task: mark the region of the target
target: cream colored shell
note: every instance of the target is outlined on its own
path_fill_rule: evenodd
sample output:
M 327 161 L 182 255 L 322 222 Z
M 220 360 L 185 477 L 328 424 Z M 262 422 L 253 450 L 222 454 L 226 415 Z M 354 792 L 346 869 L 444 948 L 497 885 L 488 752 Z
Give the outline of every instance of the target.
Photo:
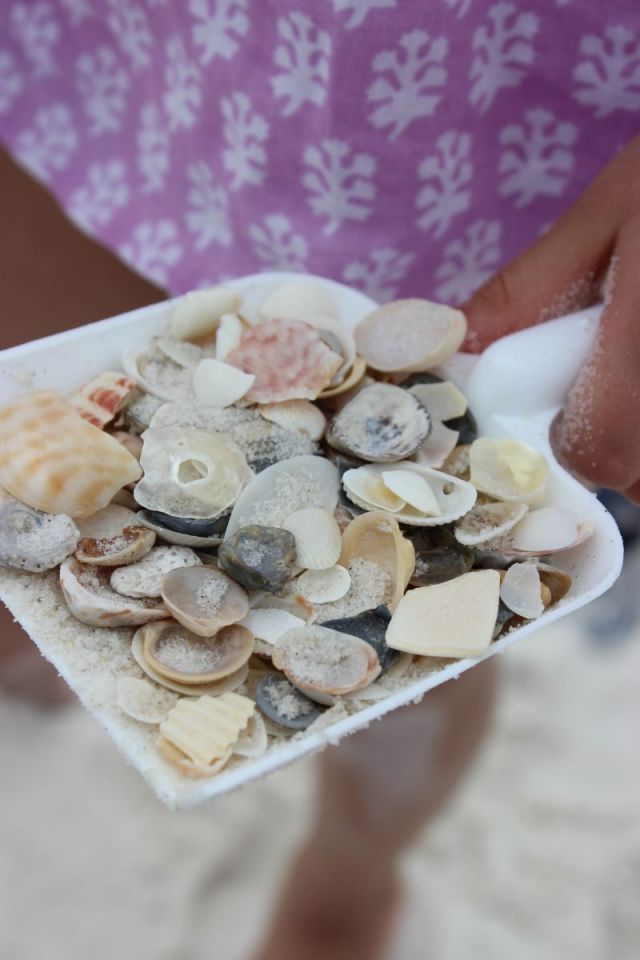
M 392 610 L 397 606 L 413 574 L 415 567 L 415 551 L 412 543 L 403 536 L 397 521 L 387 514 L 380 512 L 368 512 L 352 520 L 343 533 L 343 542 L 340 564 L 348 570 L 353 560 L 365 560 L 373 562 L 388 573 L 389 583 L 387 595 L 381 600 Z
M 178 300 L 173 309 L 170 326 L 172 336 L 179 340 L 195 340 L 215 332 L 222 316 L 236 311 L 240 302 L 240 298 L 234 290 L 221 286 L 215 286 L 208 289 L 193 291 L 184 295 Z
M 206 696 L 196 699 L 181 698 L 160 726 L 161 736 L 204 773 L 216 762 L 228 756 L 230 750 L 235 745 L 256 709 L 255 703 L 247 698 L 234 693 L 228 693 L 216 698 Z
M 308 507 L 290 514 L 283 524 L 283 528 L 293 534 L 296 542 L 297 559 L 300 566 L 306 569 L 321 570 L 334 566 L 340 557 L 342 543 L 340 530 L 336 521 L 331 513 L 316 507 Z

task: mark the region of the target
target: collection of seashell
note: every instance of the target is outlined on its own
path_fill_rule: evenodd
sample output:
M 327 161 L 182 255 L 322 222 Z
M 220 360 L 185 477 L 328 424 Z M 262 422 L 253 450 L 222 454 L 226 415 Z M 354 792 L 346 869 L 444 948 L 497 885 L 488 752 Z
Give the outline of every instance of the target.
M 543 455 L 516 440 L 478 437 L 474 418 L 459 387 L 432 372 L 459 348 L 467 328 L 462 312 L 424 300 L 403 300 L 377 308 L 351 333 L 339 321 L 330 291 L 308 279 L 281 284 L 263 301 L 256 324 L 247 322 L 236 291 L 221 287 L 186 294 L 174 308 L 168 334 L 123 357 L 124 372 L 105 372 L 68 399 L 49 390 L 21 397 L 0 409 L 0 564 L 33 573 L 59 568 L 61 590 L 74 617 L 91 627 L 135 627 L 131 643 L 132 673 L 118 681 L 117 704 L 131 719 L 159 727 L 158 749 L 186 777 L 214 776 L 233 757 L 257 757 L 282 736 L 303 735 L 337 702 L 356 709 L 391 692 L 395 683 L 409 680 L 428 658 L 480 657 L 502 632 L 540 615 L 569 591 L 572 578 L 548 559 L 583 542 L 593 530 L 568 510 L 545 503 L 548 469 Z

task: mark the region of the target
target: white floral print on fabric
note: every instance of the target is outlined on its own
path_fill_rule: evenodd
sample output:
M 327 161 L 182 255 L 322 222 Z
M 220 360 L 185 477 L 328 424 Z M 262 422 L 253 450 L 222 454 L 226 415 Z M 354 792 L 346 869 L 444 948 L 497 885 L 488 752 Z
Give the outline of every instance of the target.
M 573 95 L 582 104 L 593 109 L 597 117 L 603 117 L 618 110 L 638 113 L 640 109 L 640 35 L 623 26 L 611 26 L 604 30 L 604 36 L 588 35 L 583 37 L 580 44 L 581 61 L 575 67 L 573 76 L 578 87 Z
M 87 19 L 91 17 L 92 13 L 91 6 L 91 0 L 59 0 L 60 4 L 66 11 L 72 26 L 77 26 Z
M 37 77 L 43 77 L 56 72 L 54 48 L 59 39 L 60 29 L 50 4 L 42 0 L 42 2 L 24 2 L 16 3 L 11 7 L 10 20 L 12 29 L 22 47 L 25 55 Z
M 107 21 L 111 29 L 115 40 L 120 46 L 124 55 L 128 58 L 134 70 L 140 70 L 150 65 L 153 40 L 147 15 L 145 10 L 137 0 L 107 0 L 110 10 Z
M 408 271 L 415 260 L 415 255 L 411 253 L 402 253 L 392 247 L 386 247 L 373 250 L 366 261 L 360 260 L 354 261 L 347 265 L 343 272 L 343 278 L 346 283 L 359 289 L 379 302 L 385 302 L 391 300 L 396 296 L 399 285 L 405 278 Z
M 137 164 L 142 180 L 142 189 L 144 193 L 153 193 L 163 189 L 170 166 L 170 140 L 165 121 L 159 107 L 151 102 L 144 105 L 140 112 L 140 122 L 137 137 Z
M 303 178 L 303 184 L 310 194 L 308 202 L 313 212 L 328 219 L 324 229 L 325 234 L 334 234 L 346 220 L 364 221 L 370 216 L 372 203 L 377 192 L 372 179 L 376 169 L 375 159 L 367 153 L 354 153 L 347 142 L 333 139 L 326 139 L 318 146 L 308 146 L 304 152 L 304 163 L 308 169 Z
M 115 132 L 120 128 L 126 105 L 126 94 L 128 83 L 126 72 L 120 64 L 114 51 L 110 47 L 102 46 L 92 52 L 82 54 L 76 61 L 77 87 L 84 104 L 84 108 L 89 120 L 88 129 L 92 135 L 99 135 L 109 132 Z
M 193 127 L 197 120 L 198 110 L 202 101 L 202 94 L 200 86 L 200 69 L 189 57 L 181 37 L 173 36 L 166 42 L 166 51 L 167 61 L 164 73 L 166 88 L 162 98 L 171 130 Z
M 200 49 L 200 62 L 206 65 L 219 56 L 227 61 L 232 59 L 239 49 L 240 39 L 249 31 L 248 0 L 189 0 L 189 10 L 196 22 L 192 29 L 193 41 L 196 47 Z
M 23 80 L 18 70 L 16 61 L 10 51 L 6 50 L 0 49 L 0 114 L 7 112 L 10 108 L 23 87 Z
M 267 154 L 263 144 L 268 137 L 269 125 L 264 118 L 252 110 L 252 103 L 247 93 L 236 91 L 221 99 L 221 111 L 224 119 L 223 130 L 227 146 L 222 155 L 224 167 L 228 170 L 231 177 L 229 188 L 234 191 L 246 184 L 260 184 L 264 178 Z
M 476 29 L 472 39 L 472 47 L 475 52 L 470 70 L 471 86 L 469 100 L 482 112 L 486 112 L 492 104 L 499 90 L 504 87 L 512 87 L 518 85 L 525 75 L 527 67 L 534 61 L 533 39 L 539 30 L 539 19 L 531 12 L 523 11 L 510 2 L 499 2 L 490 8 L 487 15 L 489 21 Z
M 249 228 L 249 234 L 254 243 L 255 252 L 262 264 L 274 270 L 304 271 L 307 252 L 307 242 L 303 236 L 294 232 L 290 220 L 284 215 L 280 213 L 273 213 L 266 216 L 262 224 L 252 224 Z
M 445 249 L 445 259 L 434 275 L 439 282 L 435 289 L 436 296 L 444 302 L 459 304 L 468 298 L 491 274 L 500 262 L 501 254 L 499 243 L 502 231 L 500 223 L 496 221 L 478 220 L 467 227 L 463 236 L 447 245 Z
M 577 130 L 574 124 L 557 121 L 552 112 L 542 109 L 532 109 L 525 114 L 525 123 L 505 126 L 500 133 L 500 143 L 504 148 L 499 160 L 499 173 L 504 174 L 499 187 L 500 193 L 514 199 L 517 209 L 527 205 L 538 195 L 559 196 L 564 190 L 574 162 L 572 147 L 577 137 Z
M 274 63 L 283 71 L 271 80 L 274 97 L 287 99 L 283 109 L 283 115 L 287 116 L 295 113 L 306 103 L 321 105 L 326 97 L 326 86 L 329 75 L 329 57 L 331 50 L 331 40 L 329 34 L 316 28 L 310 18 L 299 11 L 293 11 L 288 17 L 280 17 L 277 24 L 278 33 L 282 41 L 276 47 L 274 54 Z
M 463 18 L 470 11 L 472 0 L 443 0 L 449 8 L 456 11 L 458 18 Z
M 124 164 L 119 159 L 91 165 L 88 170 L 87 183 L 78 188 L 71 196 L 70 205 L 71 216 L 84 228 L 88 228 L 109 223 L 118 209 L 124 205 L 128 198 L 128 189 Z
M 449 228 L 454 218 L 468 209 L 471 201 L 471 184 L 473 169 L 470 160 L 471 139 L 469 134 L 452 131 L 447 131 L 439 137 L 436 143 L 436 152 L 427 156 L 418 166 L 418 176 L 427 183 L 419 190 L 416 199 L 416 206 L 421 213 L 417 220 L 418 226 L 427 233 L 432 233 L 433 237 L 440 238 Z
M 78 135 L 69 108 L 64 104 L 58 103 L 40 109 L 36 114 L 32 126 L 19 134 L 17 140 L 21 157 L 26 166 L 38 177 L 45 179 L 54 170 L 64 170 L 67 166 L 71 156 L 78 146 Z
M 129 262 L 140 272 L 161 285 L 167 282 L 169 268 L 176 265 L 182 257 L 182 250 L 178 239 L 179 233 L 176 224 L 169 220 L 163 219 L 154 222 L 146 221 L 139 223 L 134 230 L 130 240 L 119 249 L 122 257 Z
M 208 248 L 213 243 L 228 247 L 233 238 L 228 213 L 228 200 L 225 188 L 216 182 L 212 169 L 206 162 L 201 161 L 188 166 L 187 175 L 191 185 L 187 195 L 188 209 L 186 213 L 186 222 L 189 230 L 195 235 L 194 244 L 196 251 Z
M 387 8 L 391 8 L 396 6 L 396 0 L 332 0 L 333 6 L 336 13 L 349 12 L 349 16 L 344 22 L 344 26 L 348 31 L 361 25 L 371 11 Z

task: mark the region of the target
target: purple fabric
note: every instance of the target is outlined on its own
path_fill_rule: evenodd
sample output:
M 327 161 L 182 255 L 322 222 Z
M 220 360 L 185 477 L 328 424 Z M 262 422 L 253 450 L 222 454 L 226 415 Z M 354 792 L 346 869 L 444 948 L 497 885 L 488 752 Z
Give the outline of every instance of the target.
M 166 0 L 4 0 L 0 14 L 0 134 L 14 154 L 54 192 L 73 219 L 143 273 L 176 292 L 263 269 L 307 270 L 344 280 L 382 299 L 411 294 L 455 302 L 465 298 L 484 278 L 529 243 L 566 208 L 609 158 L 637 132 L 640 107 L 640 5 L 634 0 L 525 0 L 489 3 L 476 0 Z

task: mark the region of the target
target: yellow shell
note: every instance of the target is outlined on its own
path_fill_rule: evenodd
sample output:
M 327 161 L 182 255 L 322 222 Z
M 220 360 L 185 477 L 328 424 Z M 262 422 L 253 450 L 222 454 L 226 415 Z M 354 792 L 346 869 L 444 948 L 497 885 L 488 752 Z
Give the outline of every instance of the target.
M 84 420 L 67 400 L 53 391 L 44 391 L 22 397 L 0 409 L 0 484 L 18 499 L 35 509 L 76 518 L 89 516 L 107 505 L 121 488 L 139 479 L 142 472 L 135 458 L 116 440 Z
M 372 510 L 357 517 L 344 530 L 340 564 L 348 569 L 353 560 L 362 559 L 372 561 L 385 570 L 389 578 L 388 591 L 384 601 L 392 611 L 396 608 L 408 585 L 415 568 L 415 550 L 412 543 L 404 537 L 397 521 L 387 513 Z

